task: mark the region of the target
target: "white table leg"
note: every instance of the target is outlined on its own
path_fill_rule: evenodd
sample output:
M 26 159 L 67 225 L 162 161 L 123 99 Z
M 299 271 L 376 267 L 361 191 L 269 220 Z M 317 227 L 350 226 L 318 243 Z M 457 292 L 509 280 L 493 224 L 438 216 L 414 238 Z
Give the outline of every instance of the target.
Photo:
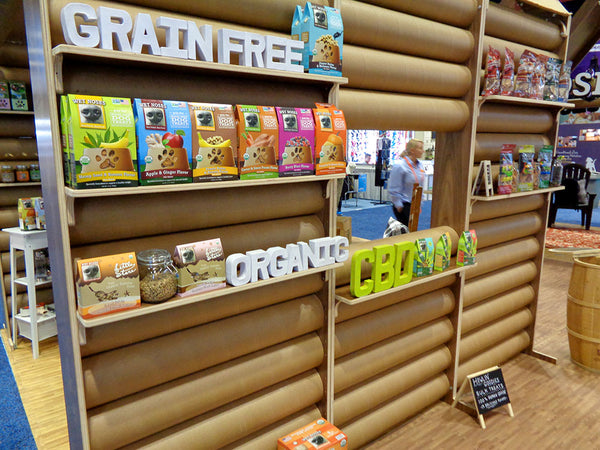
M 37 315 L 36 287 L 35 282 L 35 270 L 33 250 L 32 246 L 29 244 L 25 244 L 25 264 L 27 283 L 27 289 L 29 305 L 30 315 L 31 337 L 33 357 L 35 359 L 39 358 L 39 342 L 38 338 Z
M 16 285 L 15 281 L 16 277 L 16 252 L 13 246 L 11 238 L 10 249 L 10 267 L 11 299 L 11 308 L 12 316 L 11 320 L 12 324 L 12 348 L 16 350 L 17 344 L 17 335 L 16 320 L 15 316 L 17 312 L 16 291 Z

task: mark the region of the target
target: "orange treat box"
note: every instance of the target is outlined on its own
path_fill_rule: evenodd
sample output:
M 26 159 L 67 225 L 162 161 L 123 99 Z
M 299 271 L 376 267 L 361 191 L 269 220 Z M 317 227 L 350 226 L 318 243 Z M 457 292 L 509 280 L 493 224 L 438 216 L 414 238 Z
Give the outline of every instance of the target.
M 315 147 L 316 175 L 322 175 L 340 173 L 346 173 L 346 147 L 347 135 L 346 124 L 343 112 L 332 105 L 317 103 L 313 111 L 315 122 Z
M 336 427 L 324 419 L 320 418 L 297 430 L 277 440 L 277 450 L 302 450 L 317 449 L 321 450 L 330 449 L 348 449 L 348 440 L 346 435 Z

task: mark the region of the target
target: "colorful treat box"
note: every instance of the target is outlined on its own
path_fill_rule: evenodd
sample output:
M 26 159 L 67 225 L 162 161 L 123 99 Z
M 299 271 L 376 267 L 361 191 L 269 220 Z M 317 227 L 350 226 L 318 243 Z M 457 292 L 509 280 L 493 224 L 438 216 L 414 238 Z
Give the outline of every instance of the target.
M 138 145 L 139 163 L 139 180 L 141 185 L 155 185 L 185 183 L 191 183 L 192 179 L 191 158 L 192 160 L 191 123 L 187 102 L 176 101 L 141 99 L 134 99 L 134 107 Z
M 234 110 L 232 105 L 197 103 L 188 102 L 192 125 L 192 141 L 193 181 L 224 181 L 238 178 L 237 157 L 237 135 Z
M 220 239 L 209 240 L 176 246 L 173 259 L 178 269 L 178 286 L 177 295 L 183 297 L 226 287 L 226 276 L 225 259 L 223 250 Z
M 46 229 L 46 222 L 44 204 L 42 197 L 36 197 L 32 199 L 34 204 L 35 216 L 36 228 L 40 230 Z
M 137 164 L 137 157 L 134 116 L 130 99 L 69 94 L 67 101 L 67 125 L 71 187 L 76 188 L 131 187 L 138 185 Z
M 340 173 L 346 173 L 346 143 L 347 135 L 346 124 L 343 112 L 332 105 L 326 104 L 316 104 L 317 108 L 313 109 L 313 113 L 315 121 L 315 145 L 316 175 L 322 175 Z
M 459 239 L 458 245 L 457 260 L 457 266 L 471 265 L 475 263 L 475 258 L 477 251 L 477 238 L 475 230 L 469 230 L 462 233 Z
M 435 251 L 434 266 L 434 271 L 442 271 L 446 269 L 450 266 L 451 254 L 452 243 L 451 242 L 450 234 L 447 232 L 442 234 L 436 245 Z
M 140 307 L 141 303 L 139 283 L 139 272 L 135 252 L 120 254 L 80 260 L 77 261 L 77 288 L 78 310 L 82 318 L 87 319 L 111 313 Z
M 348 448 L 348 439 L 345 433 L 324 419 L 320 418 L 299 429 L 292 432 L 277 440 L 277 450 L 301 450 L 317 449 L 321 450 L 330 449 L 343 449 Z
M 0 110 L 10 110 L 11 108 L 10 97 L 9 86 L 7 81 L 0 81 Z
M 517 192 L 532 191 L 534 187 L 534 169 L 535 147 L 532 145 L 524 145 L 519 150 L 519 163 Z
M 435 253 L 434 250 L 434 246 L 432 238 L 423 238 L 415 240 L 415 249 L 413 265 L 413 276 L 417 277 L 429 275 L 433 274 Z
M 498 180 L 498 194 L 509 194 L 512 192 L 514 167 L 513 164 L 513 152 L 516 147 L 516 144 L 504 144 L 500 153 L 500 164 Z
M 276 107 L 279 126 L 279 156 L 278 160 L 279 170 L 279 175 L 282 177 L 286 176 L 307 175 L 314 174 L 314 141 L 315 125 L 311 109 L 301 108 L 290 108 Z
M 21 111 L 29 111 L 28 101 L 27 90 L 25 83 L 14 81 L 9 81 L 10 92 L 11 106 L 12 110 Z
M 553 153 L 554 149 L 552 145 L 544 145 L 538 153 L 539 176 L 538 187 L 541 189 L 550 187 L 550 180 L 551 174 Z
M 251 179 L 274 178 L 279 176 L 277 161 L 278 149 L 278 125 L 276 112 L 274 107 L 266 106 L 242 105 L 236 105 L 236 116 L 238 131 L 238 160 L 240 179 Z
M 35 204 L 33 198 L 18 198 L 18 218 L 19 228 L 24 231 L 35 230 L 36 228 L 36 219 Z

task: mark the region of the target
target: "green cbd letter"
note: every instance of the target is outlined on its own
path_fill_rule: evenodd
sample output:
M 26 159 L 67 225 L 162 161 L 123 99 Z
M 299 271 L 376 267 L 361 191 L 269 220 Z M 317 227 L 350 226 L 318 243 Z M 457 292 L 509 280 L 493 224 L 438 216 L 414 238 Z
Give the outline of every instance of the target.
M 395 256 L 394 247 L 391 245 L 382 245 L 373 247 L 374 255 L 374 266 L 372 272 L 372 279 L 374 282 L 374 287 L 373 292 L 379 292 L 391 288 L 394 283 L 394 268 Z
M 394 287 L 409 283 L 412 280 L 415 245 L 411 242 L 406 240 L 406 242 L 396 243 L 394 246 L 396 250 L 396 263 L 395 272 Z
M 365 249 L 356 251 L 353 255 L 351 263 L 350 292 L 355 297 L 361 297 L 370 294 L 373 289 L 373 281 L 367 278 L 361 286 L 361 269 L 362 261 L 364 260 L 372 264 L 374 260 L 374 254 L 372 250 Z

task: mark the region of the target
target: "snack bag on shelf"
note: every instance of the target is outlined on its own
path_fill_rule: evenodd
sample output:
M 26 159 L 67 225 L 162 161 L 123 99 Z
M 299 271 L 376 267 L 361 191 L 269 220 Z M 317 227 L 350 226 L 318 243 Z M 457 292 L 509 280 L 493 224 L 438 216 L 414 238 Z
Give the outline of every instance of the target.
M 63 153 L 63 167 L 66 186 L 71 187 L 72 183 L 70 165 L 70 150 L 68 128 L 68 97 L 65 95 L 61 95 L 60 100 L 60 123 L 61 145 Z
M 139 179 L 140 185 L 159 185 L 181 183 L 190 183 L 192 179 L 191 161 L 192 155 L 191 122 L 187 102 L 135 98 L 134 103 L 139 159 Z
M 348 443 L 348 439 L 345 433 L 324 419 L 320 418 L 299 429 L 292 432 L 282 437 L 277 440 L 277 450 L 297 450 L 301 449 L 305 450 L 316 449 L 322 450 L 345 449 L 349 448 Z
M 498 179 L 498 194 L 508 194 L 512 193 L 514 173 L 513 162 L 513 152 L 516 148 L 516 144 L 504 144 L 500 153 L 500 165 Z
M 490 45 L 488 51 L 487 57 L 484 90 L 482 96 L 497 95 L 500 93 L 500 84 L 501 74 L 500 70 L 501 64 L 501 59 L 500 52 L 495 48 Z
M 343 26 L 342 17 L 339 10 L 328 6 L 316 5 L 307 2 L 304 9 L 303 16 L 300 26 L 300 33 L 301 39 L 304 43 L 303 60 L 304 70 L 313 73 L 335 76 L 342 76 L 343 46 Z M 293 27 L 292 34 L 299 29 Z
M 434 269 L 434 264 L 435 252 L 432 238 L 424 238 L 415 240 L 415 249 L 413 267 L 413 276 L 418 277 L 432 274 Z
M 535 149 L 533 145 L 523 145 L 519 150 L 519 160 L 518 181 L 517 190 L 518 192 L 531 191 L 534 187 L 534 167 Z
M 315 125 L 312 110 L 307 108 L 276 107 L 279 126 L 279 153 L 278 157 L 279 173 L 281 177 L 287 176 L 308 175 L 314 174 L 314 145 Z
M 572 61 L 565 61 L 562 66 L 559 77 L 558 98 L 558 102 L 567 102 L 569 98 L 571 87 L 571 77 Z
M 238 144 L 234 110 L 232 105 L 219 104 L 197 103 L 188 103 L 192 124 L 192 150 L 193 178 L 194 182 L 201 181 L 219 181 L 238 179 L 237 154 Z
M 266 106 L 242 105 L 235 106 L 238 135 L 238 162 L 240 179 L 250 179 L 275 178 L 279 176 L 277 163 L 278 147 L 278 125 L 276 112 L 274 107 Z
M 532 87 L 530 93 L 530 98 L 538 100 L 543 100 L 543 95 L 545 86 L 546 74 L 546 66 L 549 58 L 545 55 L 539 54 L 536 59 L 536 62 L 534 66 L 534 71 L 532 77 Z
M 504 62 L 501 80 L 500 95 L 504 95 L 509 96 L 513 94 L 514 88 L 515 64 L 514 57 L 514 53 L 510 49 L 506 47 L 505 52 Z
M 538 153 L 539 179 L 538 184 L 538 188 L 550 188 L 550 181 L 552 166 L 553 151 L 554 149 L 552 145 L 544 145 Z
M 77 260 L 77 292 L 78 310 L 81 318 L 88 319 L 111 313 L 136 308 L 141 306 L 139 282 L 139 273 L 135 252 Z
M 135 123 L 130 99 L 68 94 L 67 117 L 66 116 L 70 156 L 71 187 L 76 188 L 133 187 L 138 185 L 137 162 L 137 151 L 135 135 Z
M 562 61 L 558 59 L 554 58 L 549 58 L 546 67 L 546 76 L 543 99 L 547 101 L 558 101 L 558 92 L 560 72 Z
M 531 90 L 532 78 L 536 61 L 536 54 L 526 49 L 521 56 L 515 80 L 515 87 L 513 95 L 518 97 L 529 98 Z
M 317 103 L 313 111 L 315 122 L 315 153 L 316 175 L 320 175 L 342 173 L 346 173 L 346 143 L 347 135 L 346 124 L 343 112 L 332 105 Z
M 221 243 L 221 239 L 215 239 L 176 246 L 173 259 L 178 271 L 178 280 L 177 295 L 183 297 L 226 287 L 226 282 L 225 259 L 223 249 Z
M 36 220 L 34 200 L 31 198 L 19 198 L 17 208 L 18 206 L 18 223 L 21 230 L 27 231 L 36 229 Z
M 464 231 L 459 238 L 457 256 L 456 260 L 457 266 L 461 266 L 472 265 L 475 263 L 475 258 L 477 251 L 477 238 L 475 230 L 470 230 L 468 231 Z
M 25 83 L 16 81 L 10 81 L 9 84 L 10 90 L 11 106 L 12 110 L 21 111 L 29 111 L 28 101 L 27 88 Z
M 434 270 L 438 271 L 442 271 L 446 269 L 450 266 L 451 255 L 451 251 L 452 245 L 450 235 L 447 231 L 441 235 L 441 236 L 436 245 L 435 252 L 434 266 Z
M 10 99 L 9 86 L 7 81 L 0 81 L 0 110 L 11 110 Z

